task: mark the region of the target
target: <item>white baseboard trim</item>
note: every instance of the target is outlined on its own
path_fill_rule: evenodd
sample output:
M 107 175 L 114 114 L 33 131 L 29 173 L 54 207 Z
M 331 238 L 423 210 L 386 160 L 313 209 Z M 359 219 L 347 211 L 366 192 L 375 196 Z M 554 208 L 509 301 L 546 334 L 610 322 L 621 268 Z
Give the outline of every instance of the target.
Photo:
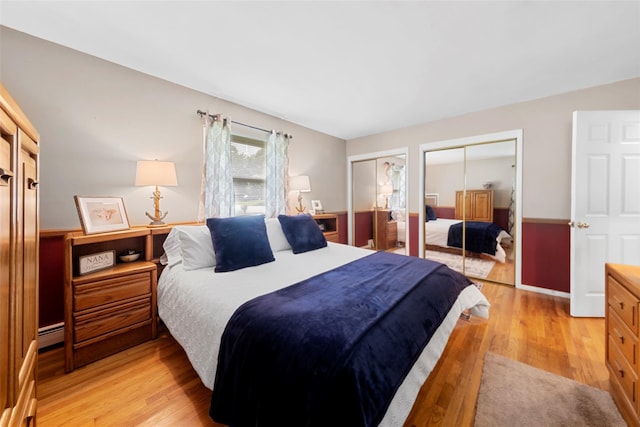
M 516 287 L 520 289 L 539 293 L 548 295 L 561 297 L 565 298 L 570 299 L 570 293 L 544 288 L 527 285 L 522 284 Z
M 59 323 L 40 328 L 38 331 L 38 349 L 44 348 L 60 343 L 64 342 L 64 321 Z

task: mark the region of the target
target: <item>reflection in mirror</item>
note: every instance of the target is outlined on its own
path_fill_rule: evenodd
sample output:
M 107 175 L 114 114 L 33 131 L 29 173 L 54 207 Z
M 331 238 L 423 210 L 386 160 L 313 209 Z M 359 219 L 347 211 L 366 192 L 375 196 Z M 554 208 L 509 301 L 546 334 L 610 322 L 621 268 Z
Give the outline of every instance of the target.
M 376 160 L 365 160 L 352 162 L 352 225 L 352 242 L 354 246 L 373 248 L 373 218 L 372 213 L 377 196 L 376 181 Z
M 395 252 L 405 254 L 405 246 L 407 229 L 406 206 L 406 155 L 399 155 L 356 161 L 352 161 L 351 165 L 352 171 L 352 242 L 355 246 Z
M 513 222 L 515 201 L 515 141 L 499 141 L 425 153 L 425 195 L 438 194 L 438 205 L 435 214 L 451 223 L 447 226 L 441 225 L 444 230 L 440 235 L 435 234 L 438 222 L 426 222 L 425 231 L 425 257 L 441 261 L 471 277 L 514 285 L 515 279 Z M 440 253 L 432 254 L 434 248 Z
M 425 153 L 425 183 L 425 210 L 424 214 L 425 226 L 425 240 L 424 257 L 446 264 L 453 269 L 462 272 L 464 268 L 464 260 L 461 249 L 449 246 L 448 241 L 449 227 L 461 221 L 455 217 L 456 191 L 464 187 L 464 148 L 450 148 Z

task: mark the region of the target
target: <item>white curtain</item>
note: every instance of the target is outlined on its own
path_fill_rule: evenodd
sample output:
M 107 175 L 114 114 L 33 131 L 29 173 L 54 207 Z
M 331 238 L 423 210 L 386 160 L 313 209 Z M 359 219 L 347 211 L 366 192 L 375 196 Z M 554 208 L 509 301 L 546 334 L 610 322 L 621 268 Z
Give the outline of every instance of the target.
M 204 140 L 204 155 L 200 203 L 198 217 L 199 222 L 211 217 L 227 217 L 234 216 L 235 210 L 235 205 L 231 164 L 230 142 L 231 132 L 226 120 L 217 115 L 210 119 L 208 113 L 205 117 L 203 134 Z
M 288 135 L 272 131 L 268 137 L 266 145 L 266 161 L 265 218 L 277 217 L 280 214 L 286 214 L 286 209 L 288 189 L 288 168 L 289 164 L 288 151 L 289 139 Z
M 406 208 L 406 194 L 405 190 L 406 180 L 405 168 L 404 165 L 392 164 L 391 167 L 391 180 L 392 184 L 393 192 L 390 202 L 390 208 Z

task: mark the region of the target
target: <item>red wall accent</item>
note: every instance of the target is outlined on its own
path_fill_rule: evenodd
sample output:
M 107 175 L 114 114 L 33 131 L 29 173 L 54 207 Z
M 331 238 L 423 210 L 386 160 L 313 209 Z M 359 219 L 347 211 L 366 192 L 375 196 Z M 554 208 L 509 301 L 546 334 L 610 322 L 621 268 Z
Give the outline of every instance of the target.
M 409 218 L 408 224 L 409 228 L 409 255 L 418 257 L 419 255 L 418 251 L 419 221 L 419 214 L 415 213 L 410 213 L 408 218 Z
M 354 216 L 354 230 L 355 228 L 354 246 L 360 247 L 368 245 L 368 240 L 373 238 L 373 211 L 363 211 L 361 212 L 356 212 Z
M 434 212 L 438 218 L 450 219 L 454 219 L 455 217 L 455 208 L 453 207 L 433 207 Z
M 527 222 L 522 223 L 522 283 L 527 285 L 570 293 L 570 230 L 566 223 Z
M 46 237 L 40 236 L 40 245 L 39 286 L 39 327 L 43 327 L 64 321 L 64 236 Z
M 348 217 L 347 213 L 339 213 L 337 214 L 339 243 L 348 244 Z
M 502 228 L 503 230 L 508 231 L 508 225 L 509 209 L 507 208 L 495 208 L 494 211 L 493 218 L 493 222 Z

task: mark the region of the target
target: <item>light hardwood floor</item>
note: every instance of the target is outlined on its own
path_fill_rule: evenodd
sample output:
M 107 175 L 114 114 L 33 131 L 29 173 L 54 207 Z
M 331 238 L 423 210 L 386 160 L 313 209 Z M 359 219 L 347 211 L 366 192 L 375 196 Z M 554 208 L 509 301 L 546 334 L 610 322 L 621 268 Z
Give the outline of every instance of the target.
M 574 318 L 569 316 L 569 303 L 567 299 L 518 290 L 509 286 L 485 283 L 482 290 L 492 304 L 489 321 L 473 317 L 469 322 L 461 320 L 452 335 L 442 357 L 422 389 L 406 426 L 472 426 L 485 352 L 490 351 L 608 391 L 608 375 L 604 362 L 604 319 Z M 219 426 L 208 418 L 210 392 L 201 383 L 181 349 L 165 330 L 157 340 L 143 344 L 64 375 L 63 351 L 59 348 L 40 353 L 38 391 L 39 397 L 38 424 L 44 426 Z

